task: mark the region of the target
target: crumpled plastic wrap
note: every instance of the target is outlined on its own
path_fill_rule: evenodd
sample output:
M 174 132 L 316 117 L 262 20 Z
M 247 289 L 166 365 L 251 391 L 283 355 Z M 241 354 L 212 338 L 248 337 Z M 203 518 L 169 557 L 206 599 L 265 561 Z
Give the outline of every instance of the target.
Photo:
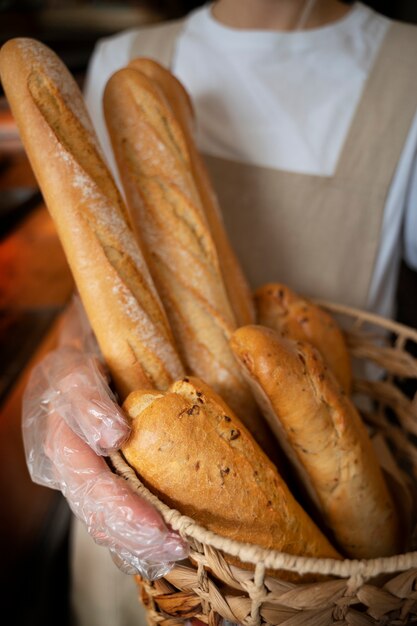
M 159 513 L 148 503 L 130 489 L 126 481 L 112 472 L 103 457 L 120 447 L 129 434 L 129 426 L 110 389 L 103 364 L 99 358 L 99 352 L 79 301 L 75 298 L 63 329 L 59 347 L 44 358 L 33 370 L 24 394 L 22 412 L 22 430 L 27 464 L 32 481 L 61 491 L 73 512 L 86 526 L 95 542 L 108 548 L 117 566 L 128 574 L 138 573 L 150 579 L 154 579 L 164 575 L 170 570 L 174 562 L 187 557 L 187 546 L 177 533 L 168 528 Z

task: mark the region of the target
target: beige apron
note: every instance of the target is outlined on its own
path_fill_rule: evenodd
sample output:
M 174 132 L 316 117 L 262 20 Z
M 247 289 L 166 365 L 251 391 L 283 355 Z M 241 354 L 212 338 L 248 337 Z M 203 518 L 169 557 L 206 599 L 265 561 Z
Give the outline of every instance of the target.
M 415 26 L 393 22 L 385 38 L 376 62 L 367 82 L 340 156 L 334 175 L 327 177 L 294 173 L 246 164 L 212 156 L 205 156 L 214 186 L 218 194 L 227 230 L 234 248 L 252 287 L 256 287 L 268 281 L 283 281 L 302 293 L 358 307 L 365 308 L 379 244 L 384 208 L 389 188 L 417 106 L 417 84 L 416 75 L 417 39 Z M 139 33 L 132 45 L 131 56 L 149 56 L 170 67 L 177 37 L 183 26 L 182 20 L 156 26 Z
M 206 157 L 221 204 L 226 224 L 232 243 L 253 286 L 272 280 L 284 281 L 302 292 L 360 306 L 365 303 L 377 251 L 386 195 L 417 104 L 417 81 L 414 76 L 417 53 L 416 29 L 405 25 L 394 24 L 389 30 L 357 111 L 335 173 L 332 177 L 308 176 L 253 166 L 213 157 Z M 138 601 L 138 594 L 133 578 L 121 573 L 113 563 L 107 550 L 95 545 L 80 522 L 75 522 L 72 535 L 73 605 L 79 626 L 138 626 L 145 623 L 145 614 Z M 149 56 L 170 68 L 176 40 L 183 26 L 183 20 L 158 25 L 139 31 L 130 51 L 130 57 Z M 387 76 L 391 87 L 385 88 Z

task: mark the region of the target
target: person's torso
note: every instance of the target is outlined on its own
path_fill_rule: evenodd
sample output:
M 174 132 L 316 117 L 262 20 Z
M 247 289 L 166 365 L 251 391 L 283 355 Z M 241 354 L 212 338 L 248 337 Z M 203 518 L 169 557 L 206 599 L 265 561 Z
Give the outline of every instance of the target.
M 393 130 L 398 148 L 392 152 L 392 117 L 397 114 L 395 101 L 388 103 L 388 111 L 375 115 L 371 108 L 385 100 L 384 68 L 379 70 L 379 83 L 366 94 L 391 22 L 358 3 L 346 17 L 333 25 L 312 31 L 289 33 L 235 31 L 225 28 L 213 20 L 207 7 L 196 11 L 184 22 L 162 25 L 132 35 L 127 56 L 153 56 L 170 67 L 183 83 L 193 99 L 199 131 L 197 137 L 198 146 L 206 156 L 230 237 L 252 286 L 271 280 L 281 280 L 304 293 L 376 310 L 376 304 L 370 294 L 380 293 L 383 281 L 382 313 L 390 312 L 400 251 L 398 246 L 386 254 L 384 212 L 390 179 L 410 123 L 407 119 L 401 131 Z M 390 241 L 399 242 L 402 216 L 392 209 L 388 222 L 391 230 Z M 382 148 L 391 158 L 389 163 L 377 164 Z M 380 170 L 380 176 L 374 185 L 374 172 Z M 376 275 L 379 284 L 371 283 Z

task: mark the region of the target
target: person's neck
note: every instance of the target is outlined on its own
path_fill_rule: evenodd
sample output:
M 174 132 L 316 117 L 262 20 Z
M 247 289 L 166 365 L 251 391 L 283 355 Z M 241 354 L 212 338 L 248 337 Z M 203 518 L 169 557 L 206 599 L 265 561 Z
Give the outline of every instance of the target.
M 224 25 L 232 28 L 243 29 L 290 31 L 299 28 L 306 29 L 317 28 L 324 26 L 340 19 L 352 8 L 338 0 L 316 0 L 309 6 L 309 0 L 217 0 L 212 7 L 212 14 L 216 20 Z

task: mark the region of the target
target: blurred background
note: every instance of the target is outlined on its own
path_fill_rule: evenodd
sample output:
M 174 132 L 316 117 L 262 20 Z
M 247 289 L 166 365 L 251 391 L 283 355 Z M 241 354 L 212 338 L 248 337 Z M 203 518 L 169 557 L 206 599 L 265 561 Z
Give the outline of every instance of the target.
M 55 50 L 74 73 L 83 73 L 94 43 L 98 38 L 136 25 L 183 16 L 197 6 L 204 4 L 202 0 L 133 0 L 127 1 L 105 0 L 0 0 L 0 44 L 14 36 L 31 36 L 40 39 Z M 371 0 L 363 2 L 392 18 L 413 22 L 417 22 L 417 3 L 413 0 Z
M 52 346 L 60 316 L 72 293 L 73 284 L 62 250 L 20 143 L 18 134 L 0 84 L 0 496 L 1 500 L 0 535 L 1 573 L 0 590 L 3 613 L 8 608 L 13 618 L 13 623 L 48 626 L 57 622 L 64 626 L 71 621 L 68 599 L 68 528 L 69 514 L 65 503 L 58 493 L 35 485 L 30 481 L 26 468 L 20 430 L 20 415 L 23 390 L 33 363 Z M 82 86 L 88 60 L 97 39 L 128 28 L 182 16 L 203 3 L 189 0 L 120 1 L 92 0 L 0 0 L 0 46 L 9 39 L 20 35 L 40 39 L 58 54 Z M 417 327 L 417 282 L 415 274 L 403 264 L 398 294 L 398 319 L 407 324 Z M 378 0 L 365 3 L 392 18 L 417 23 L 417 2 L 413 0 Z
M 178 17 L 205 3 L 197 0 L 134 0 L 126 1 L 104 0 L 0 0 L 0 44 L 14 36 L 30 36 L 40 39 L 55 50 L 74 73 L 83 74 L 94 43 L 101 36 L 108 35 L 121 30 L 154 21 Z M 413 0 L 371 0 L 363 2 L 392 18 L 413 22 L 417 22 L 417 3 Z

